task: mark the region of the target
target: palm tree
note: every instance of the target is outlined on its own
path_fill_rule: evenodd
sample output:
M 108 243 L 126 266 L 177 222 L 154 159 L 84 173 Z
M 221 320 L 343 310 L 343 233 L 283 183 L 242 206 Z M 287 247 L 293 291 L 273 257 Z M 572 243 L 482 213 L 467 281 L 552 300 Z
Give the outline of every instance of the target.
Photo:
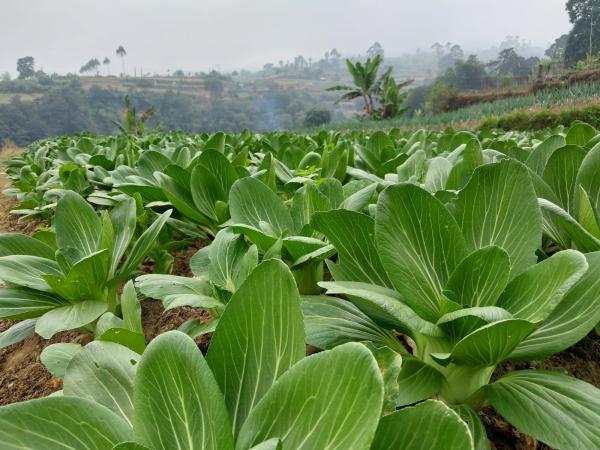
M 373 95 L 377 93 L 377 89 L 380 84 L 377 79 L 378 72 L 383 59 L 380 55 L 376 55 L 373 59 L 368 58 L 365 64 L 358 62 L 354 64 L 348 59 L 346 61 L 347 67 L 353 79 L 354 87 L 342 85 L 333 86 L 327 91 L 349 91 L 336 101 L 336 104 L 343 101 L 347 101 L 362 97 L 365 103 L 364 111 L 367 116 L 373 115 L 374 111 L 374 106 Z
M 109 58 L 107 57 L 105 57 L 102 63 L 106 68 L 106 74 L 109 75 L 110 75 L 110 67 L 109 67 L 111 62 Z
M 125 74 L 125 60 L 124 58 L 127 53 L 125 49 L 121 44 L 117 49 L 116 52 L 117 55 L 121 57 L 122 63 L 123 72 L 122 73 L 123 77 Z
M 96 58 L 92 58 L 85 64 L 80 68 L 80 73 L 84 73 L 96 71 L 96 77 L 98 74 L 98 68 L 100 64 L 99 60 Z

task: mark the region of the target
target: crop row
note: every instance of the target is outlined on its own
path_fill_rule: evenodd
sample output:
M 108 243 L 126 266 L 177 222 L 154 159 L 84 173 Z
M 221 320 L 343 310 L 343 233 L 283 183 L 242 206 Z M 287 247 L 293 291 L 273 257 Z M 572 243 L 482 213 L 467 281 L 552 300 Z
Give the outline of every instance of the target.
M 403 132 L 291 134 L 190 135 L 181 133 L 104 137 L 86 135 L 39 141 L 5 165 L 14 186 L 6 191 L 19 201 L 13 213 L 48 224 L 29 236 L 9 232 L 0 237 L 0 318 L 18 321 L 0 336 L 0 346 L 12 345 L 36 333 L 47 340 L 62 330 L 80 329 L 95 334 L 89 345 L 55 344 L 44 349 L 41 361 L 64 382 L 64 389 L 51 397 L 0 407 L 0 448 L 12 449 L 440 449 L 490 449 L 479 411 L 489 405 L 522 432 L 558 449 L 600 449 L 600 391 L 592 385 L 558 372 L 519 369 L 494 378 L 496 368 L 507 361 L 536 361 L 570 348 L 600 323 L 600 135 L 593 127 L 579 122 L 570 128 L 538 133 Z M 147 344 L 141 326 L 141 298 L 160 299 L 167 310 L 183 306 L 209 311 L 210 321 L 191 320 Z M 191 258 L 192 278 L 173 274 L 173 252 L 199 241 L 207 244 Z M 192 338 L 213 333 L 207 355 L 201 355 Z M 140 263 L 151 259 L 154 273 L 141 273 Z M 306 357 L 306 343 L 314 350 Z

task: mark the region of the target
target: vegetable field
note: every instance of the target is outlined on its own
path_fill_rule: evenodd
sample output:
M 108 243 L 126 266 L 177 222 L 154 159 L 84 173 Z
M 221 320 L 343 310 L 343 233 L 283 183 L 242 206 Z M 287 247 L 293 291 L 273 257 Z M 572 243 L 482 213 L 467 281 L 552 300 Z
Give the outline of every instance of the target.
M 540 132 L 363 132 L 200 134 L 179 133 L 107 136 L 79 135 L 39 141 L 4 162 L 15 217 L 34 226 L 0 233 L 0 346 L 7 361 L 33 341 L 45 342 L 39 358 L 57 386 L 32 392 L 0 406 L 0 449 L 196 450 L 431 449 L 478 450 L 510 448 L 583 450 L 600 449 L 600 356 L 578 360 L 593 373 L 587 380 L 578 379 L 571 369 L 545 363 L 588 340 L 597 344 L 600 319 L 600 132 L 583 122 L 570 127 Z M 179 322 L 149 335 L 147 328 L 168 314 L 178 314 Z M 493 425 L 510 431 L 513 441 L 503 443 Z M 160 303 L 160 312 L 149 318 L 147 305 Z

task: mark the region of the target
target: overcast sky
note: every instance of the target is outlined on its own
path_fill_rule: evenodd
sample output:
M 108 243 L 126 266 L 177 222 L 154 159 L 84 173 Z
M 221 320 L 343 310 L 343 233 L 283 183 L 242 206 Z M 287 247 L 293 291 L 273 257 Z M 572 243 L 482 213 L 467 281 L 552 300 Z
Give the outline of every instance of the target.
M 264 63 L 290 59 L 299 54 L 320 58 L 326 50 L 336 47 L 344 56 L 363 53 L 373 41 L 380 41 L 387 54 L 392 56 L 418 49 L 427 49 L 436 41 L 458 43 L 469 50 L 497 45 L 507 35 L 518 35 L 536 45 L 545 46 L 570 28 L 563 0 L 204 0 L 0 0 L 0 72 L 15 72 L 16 58 L 29 55 L 36 57 L 36 65 L 48 72 L 77 72 L 80 66 L 92 57 L 103 59 L 106 55 L 113 60 L 113 72 L 118 72 L 120 64 L 114 50 L 121 44 L 127 49 L 127 70 L 142 66 L 145 72 L 164 72 L 181 68 L 187 71 L 220 70 L 261 67 Z

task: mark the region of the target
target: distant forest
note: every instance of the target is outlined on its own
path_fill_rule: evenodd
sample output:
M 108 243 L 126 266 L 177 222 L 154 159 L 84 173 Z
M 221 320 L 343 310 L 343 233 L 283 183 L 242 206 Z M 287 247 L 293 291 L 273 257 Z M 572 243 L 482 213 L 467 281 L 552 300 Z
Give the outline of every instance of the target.
M 295 129 L 348 120 L 362 113 L 361 101 L 335 103 L 338 94 L 326 91 L 328 87 L 342 83 L 352 83 L 344 58 L 335 48 L 316 61 L 302 56 L 265 64 L 261 71 L 190 73 L 180 69 L 166 75 L 142 73 L 111 75 L 111 60 L 92 58 L 81 66 L 80 73 L 67 75 L 48 74 L 36 69 L 34 57 L 23 57 L 17 61 L 18 79 L 13 79 L 5 73 L 0 80 L 0 143 L 8 139 L 22 146 L 45 137 L 88 131 L 104 134 L 117 132 L 115 121 L 119 122 L 124 112 L 124 98 L 127 94 L 136 108 L 141 111 L 151 107 L 156 111 L 147 125 L 165 130 L 238 132 L 247 129 L 259 132 L 282 129 Z M 352 57 L 351 62 L 381 55 L 397 81 L 413 80 L 406 102 L 408 114 L 435 114 L 445 107 L 438 101 L 457 91 L 508 88 L 528 83 L 537 67 L 554 59 L 543 49 L 534 47 L 517 37 L 508 36 L 500 45 L 471 55 L 455 43 L 435 44 L 429 49 L 395 57 L 387 56 L 379 43 L 373 44 L 365 54 Z M 127 52 L 121 45 L 116 53 L 124 62 Z

